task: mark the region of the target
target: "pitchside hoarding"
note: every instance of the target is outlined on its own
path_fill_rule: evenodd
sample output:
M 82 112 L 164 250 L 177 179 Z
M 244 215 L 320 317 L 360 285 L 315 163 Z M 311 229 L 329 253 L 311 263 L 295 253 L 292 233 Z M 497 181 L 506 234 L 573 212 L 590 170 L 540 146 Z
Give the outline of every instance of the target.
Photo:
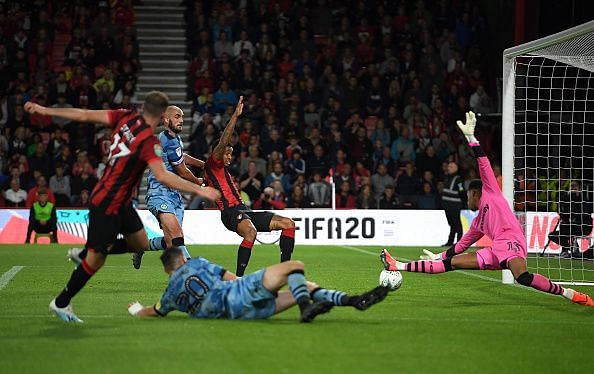
M 341 210 L 307 209 L 276 211 L 282 215 L 292 218 L 296 223 L 296 243 L 301 244 L 403 246 L 440 246 L 447 240 L 449 228 L 443 211 L 415 210 Z M 238 235 L 229 231 L 221 224 L 219 211 L 211 210 L 187 210 L 185 214 L 183 227 L 185 234 L 185 242 L 189 244 L 237 244 L 239 239 Z M 88 210 L 57 210 L 59 238 L 60 243 L 77 244 L 84 243 L 87 234 L 88 218 Z M 540 252 L 547 242 L 547 234 L 555 228 L 558 215 L 553 213 L 529 212 L 519 218 L 525 220 L 528 246 L 530 252 Z M 17 209 L 2 209 L 0 213 L 0 243 L 23 243 L 26 235 L 29 214 L 29 210 Z M 149 237 L 162 236 L 157 220 L 146 209 L 138 211 Z M 477 213 L 466 210 L 460 213 L 465 232 Z M 258 233 L 259 242 L 270 243 L 277 241 L 279 233 Z M 480 247 L 490 245 L 490 240 L 486 236 L 477 243 Z M 560 247 L 550 242 L 549 252 L 558 252 Z M 587 248 L 588 241 L 584 239 L 580 246 Z

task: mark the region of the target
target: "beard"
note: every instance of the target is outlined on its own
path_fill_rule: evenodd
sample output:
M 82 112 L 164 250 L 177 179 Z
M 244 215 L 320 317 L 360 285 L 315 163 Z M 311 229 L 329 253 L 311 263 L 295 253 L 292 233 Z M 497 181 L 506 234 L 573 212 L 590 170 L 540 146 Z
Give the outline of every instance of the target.
M 182 127 L 177 128 L 177 127 L 171 124 L 171 121 L 170 124 L 166 126 L 167 129 L 176 134 L 177 134 L 181 133 L 182 129 Z

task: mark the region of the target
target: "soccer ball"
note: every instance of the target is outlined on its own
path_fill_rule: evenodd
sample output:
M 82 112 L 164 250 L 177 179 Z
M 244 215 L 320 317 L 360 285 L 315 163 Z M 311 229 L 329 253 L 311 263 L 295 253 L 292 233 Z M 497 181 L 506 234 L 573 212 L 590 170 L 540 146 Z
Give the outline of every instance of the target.
M 379 284 L 384 287 L 387 287 L 392 290 L 396 290 L 400 288 L 403 280 L 402 274 L 398 271 L 394 271 L 382 270 L 379 277 Z

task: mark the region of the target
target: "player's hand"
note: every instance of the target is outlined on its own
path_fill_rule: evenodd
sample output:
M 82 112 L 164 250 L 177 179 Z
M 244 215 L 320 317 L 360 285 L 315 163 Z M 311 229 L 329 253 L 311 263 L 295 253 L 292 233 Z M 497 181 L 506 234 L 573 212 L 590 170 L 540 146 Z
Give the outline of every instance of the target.
M 464 124 L 460 121 L 458 119 L 457 124 L 458 126 L 461 130 L 464 135 L 468 137 L 469 136 L 474 136 L 475 129 L 476 123 L 476 118 L 474 112 L 470 111 L 466 113 L 466 123 Z
M 242 114 L 243 106 L 243 96 L 240 96 L 234 114 L 234 116 L 238 117 Z
M 420 259 L 423 260 L 441 260 L 441 254 L 439 253 L 437 254 L 430 251 L 426 249 L 422 249 L 424 254 L 420 256 Z
M 199 187 L 199 190 L 198 195 L 199 195 L 209 200 L 214 201 L 220 199 L 221 195 L 219 191 L 214 188 L 210 187 Z
M 30 114 L 41 113 L 41 111 L 43 107 L 36 103 L 29 101 L 30 102 L 25 103 L 24 108 L 25 111 Z
M 142 304 L 141 304 L 137 301 L 133 302 L 128 304 L 128 311 L 132 316 L 136 316 L 140 310 L 141 310 L 144 308 Z

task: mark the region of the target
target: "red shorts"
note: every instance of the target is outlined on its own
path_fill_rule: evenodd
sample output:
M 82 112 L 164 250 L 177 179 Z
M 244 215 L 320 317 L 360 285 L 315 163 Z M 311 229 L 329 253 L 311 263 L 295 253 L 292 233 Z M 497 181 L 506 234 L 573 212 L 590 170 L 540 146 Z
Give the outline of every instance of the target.
M 507 269 L 509 260 L 519 257 L 525 259 L 527 255 L 526 245 L 524 240 L 521 241 L 517 240 L 498 240 L 493 242 L 491 247 L 481 249 L 476 252 L 480 270 L 494 270 Z

